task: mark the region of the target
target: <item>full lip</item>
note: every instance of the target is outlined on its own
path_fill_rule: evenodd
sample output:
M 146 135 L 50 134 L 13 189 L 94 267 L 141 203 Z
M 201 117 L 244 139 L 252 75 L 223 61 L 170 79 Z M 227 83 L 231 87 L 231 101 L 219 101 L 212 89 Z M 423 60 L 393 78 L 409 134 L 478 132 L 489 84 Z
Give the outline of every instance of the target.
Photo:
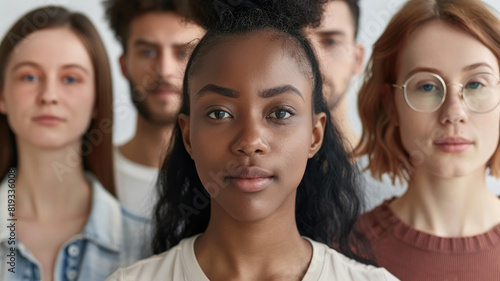
M 435 141 L 434 142 L 434 146 L 435 144 L 440 151 L 447 153 L 460 153 L 465 151 L 471 146 L 475 143 L 474 142 L 466 138 L 453 136 L 451 137 L 447 137 L 441 138 Z
M 472 144 L 474 143 L 470 140 L 462 137 L 445 137 L 434 141 L 434 144 L 439 145 L 457 145 Z
M 42 115 L 38 115 L 32 118 L 32 120 L 38 123 L 45 125 L 55 125 L 61 122 L 65 122 L 66 121 L 65 119 L 54 115 L 48 114 L 40 114 Z
M 261 191 L 265 189 L 274 181 L 275 177 L 271 172 L 262 168 L 255 166 L 241 166 L 231 171 L 224 178 L 224 180 L 239 190 L 246 193 L 252 193 Z

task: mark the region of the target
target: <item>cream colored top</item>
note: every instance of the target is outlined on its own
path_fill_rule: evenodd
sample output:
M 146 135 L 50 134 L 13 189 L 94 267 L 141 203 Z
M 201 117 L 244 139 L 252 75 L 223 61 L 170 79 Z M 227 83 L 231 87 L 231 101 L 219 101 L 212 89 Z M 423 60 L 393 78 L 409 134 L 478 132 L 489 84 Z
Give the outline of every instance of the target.
M 140 261 L 128 267 L 119 269 L 112 275 L 105 280 L 108 281 L 128 281 L 145 280 L 152 281 L 156 280 L 161 281 L 167 280 L 184 281 L 207 281 L 209 280 L 205 275 L 197 261 L 194 250 L 194 243 L 198 235 L 184 239 L 175 247 L 161 254 Z M 323 244 L 305 238 L 311 243 L 313 250 L 311 262 L 305 275 L 302 281 L 332 281 L 336 280 L 343 281 L 348 281 L 352 280 L 360 281 L 371 280 L 390 281 L 399 280 L 384 269 L 362 264 L 346 257 Z

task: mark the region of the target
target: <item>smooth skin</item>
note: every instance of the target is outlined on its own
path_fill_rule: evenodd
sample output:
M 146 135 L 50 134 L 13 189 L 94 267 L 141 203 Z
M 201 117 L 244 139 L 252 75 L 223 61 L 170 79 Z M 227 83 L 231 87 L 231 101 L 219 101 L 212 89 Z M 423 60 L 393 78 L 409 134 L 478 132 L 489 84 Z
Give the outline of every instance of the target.
M 89 215 L 91 204 L 91 189 L 84 176 L 84 171 L 80 155 L 81 139 L 88 127 L 94 113 L 95 95 L 94 69 L 89 55 L 79 37 L 68 28 L 55 28 L 37 31 L 26 37 L 11 54 L 6 66 L 4 85 L 0 92 L 0 112 L 7 115 L 8 122 L 15 135 L 18 154 L 18 164 L 16 184 L 16 218 L 23 223 L 17 224 L 17 237 L 42 265 L 41 278 L 48 281 L 54 280 L 54 267 L 59 250 L 65 242 L 82 231 Z M 53 167 L 56 162 L 70 167 L 61 178 Z M 39 116 L 51 116 L 59 118 L 59 121 L 42 120 Z M 69 156 L 72 163 L 68 163 Z
M 445 102 L 435 113 L 419 113 L 414 111 L 406 104 L 402 90 L 395 88 L 394 97 L 398 117 L 394 121 L 399 127 L 404 148 L 413 158 L 415 169 L 411 172 L 408 190 L 404 195 L 393 202 L 390 207 L 402 220 L 416 229 L 444 237 L 460 237 L 476 235 L 486 232 L 500 223 L 500 200 L 488 190 L 485 176 L 487 164 L 499 145 L 500 119 L 500 106 L 488 113 L 480 114 L 470 111 L 461 97 L 461 88 L 455 84 L 449 85 Z M 488 72 L 499 76 L 499 65 L 496 57 L 486 46 L 468 34 L 440 21 L 431 21 L 416 29 L 409 38 L 401 54 L 397 82 L 403 84 L 414 72 L 429 71 L 438 74 L 448 83 L 463 83 L 468 76 L 480 72 Z M 471 144 L 464 152 L 445 152 L 438 147 L 439 139 L 448 137 L 459 137 L 470 140 Z
M 312 84 L 308 66 L 296 60 L 283 46 L 287 41 L 276 39 L 274 31 L 259 31 L 242 37 L 230 38 L 213 48 L 206 54 L 189 83 L 191 115 L 182 114 L 179 118 L 185 146 L 196 164 L 197 171 L 203 184 L 211 194 L 211 218 L 205 233 L 195 241 L 195 254 L 202 269 L 210 280 L 301 280 L 307 269 L 312 255 L 312 246 L 299 235 L 295 220 L 295 204 L 296 190 L 303 176 L 308 158 L 312 158 L 321 146 L 327 114 L 312 112 Z M 220 184 L 214 188 L 212 174 L 222 174 Z M 246 174 L 240 171 L 251 171 Z

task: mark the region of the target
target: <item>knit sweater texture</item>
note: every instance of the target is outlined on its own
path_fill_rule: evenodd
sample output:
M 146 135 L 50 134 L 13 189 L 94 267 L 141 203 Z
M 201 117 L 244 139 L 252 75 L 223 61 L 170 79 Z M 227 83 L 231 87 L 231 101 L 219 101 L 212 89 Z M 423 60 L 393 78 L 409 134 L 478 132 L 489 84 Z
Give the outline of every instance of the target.
M 378 266 L 385 268 L 402 281 L 487 281 L 500 280 L 500 225 L 497 226 L 485 233 L 468 237 L 440 237 L 414 229 L 399 219 L 389 207 L 390 199 L 369 212 L 362 215 L 357 223 L 358 230 L 366 237 L 373 251 L 374 258 Z

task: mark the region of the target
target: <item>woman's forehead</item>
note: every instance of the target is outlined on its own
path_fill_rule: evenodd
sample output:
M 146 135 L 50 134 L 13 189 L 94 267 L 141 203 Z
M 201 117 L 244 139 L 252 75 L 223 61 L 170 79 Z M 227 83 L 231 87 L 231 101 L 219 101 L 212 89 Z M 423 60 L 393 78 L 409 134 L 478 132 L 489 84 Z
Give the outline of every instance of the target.
M 289 40 L 281 38 L 270 32 L 262 31 L 248 34 L 244 36 L 233 36 L 222 42 L 218 43 L 206 52 L 200 60 L 196 70 L 189 80 L 190 93 L 196 92 L 207 84 L 212 83 L 217 83 L 221 86 L 232 88 L 246 88 L 250 89 L 269 88 L 279 85 L 289 84 L 306 91 L 311 95 L 312 91 L 312 81 L 310 73 L 305 73 L 303 63 L 304 58 L 290 53 L 289 48 L 285 46 Z
M 468 33 L 448 23 L 436 20 L 424 24 L 415 29 L 410 35 L 399 56 L 399 69 L 401 74 L 411 72 L 413 68 L 423 67 L 439 69 L 443 73 L 452 73 L 465 68 L 470 65 L 481 63 L 487 63 L 493 68 L 492 71 L 498 74 L 498 63 L 495 55 L 481 42 Z

